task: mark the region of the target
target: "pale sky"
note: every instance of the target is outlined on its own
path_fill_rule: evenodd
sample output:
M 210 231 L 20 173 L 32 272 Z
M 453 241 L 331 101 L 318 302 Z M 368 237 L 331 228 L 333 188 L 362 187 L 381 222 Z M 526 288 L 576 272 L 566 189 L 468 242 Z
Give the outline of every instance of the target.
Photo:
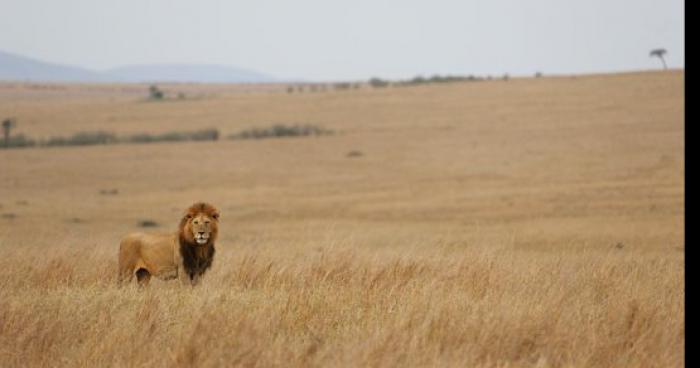
M 0 0 L 0 50 L 48 61 L 100 70 L 130 64 L 169 63 L 195 63 L 227 65 L 255 70 L 282 79 L 333 80 L 364 80 L 374 76 L 386 78 L 410 78 L 417 75 L 450 74 L 473 75 L 531 75 L 537 71 L 547 74 L 570 74 L 660 69 L 660 60 L 648 56 L 652 48 L 668 49 L 666 60 L 670 68 L 685 68 L 684 4 L 683 0 L 425 0 L 355 0 L 351 1 L 311 0 Z

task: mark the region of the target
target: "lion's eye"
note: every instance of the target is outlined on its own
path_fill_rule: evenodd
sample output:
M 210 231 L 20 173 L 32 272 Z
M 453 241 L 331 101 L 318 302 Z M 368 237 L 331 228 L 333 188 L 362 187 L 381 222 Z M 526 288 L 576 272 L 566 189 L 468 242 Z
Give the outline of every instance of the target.
M 192 222 L 196 225 L 197 225 L 200 223 L 197 221 Z

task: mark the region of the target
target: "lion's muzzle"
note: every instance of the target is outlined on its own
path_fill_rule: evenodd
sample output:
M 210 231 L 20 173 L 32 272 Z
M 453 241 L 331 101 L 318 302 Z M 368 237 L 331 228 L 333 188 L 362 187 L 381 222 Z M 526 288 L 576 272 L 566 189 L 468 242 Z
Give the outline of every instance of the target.
M 208 233 L 198 232 L 200 233 L 196 233 L 194 237 L 197 244 L 206 244 L 208 241 L 210 236 Z

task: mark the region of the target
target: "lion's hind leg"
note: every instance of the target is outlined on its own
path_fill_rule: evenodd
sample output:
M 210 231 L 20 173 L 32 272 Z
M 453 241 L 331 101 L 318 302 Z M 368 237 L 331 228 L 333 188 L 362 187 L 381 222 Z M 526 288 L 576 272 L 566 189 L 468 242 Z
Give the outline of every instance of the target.
M 129 284 L 133 281 L 135 267 L 134 262 L 129 262 L 129 260 L 125 260 L 120 257 L 118 268 L 118 286 L 124 286 Z
M 119 271 L 118 280 L 118 284 L 119 286 L 123 286 L 129 284 L 133 279 L 134 274 L 131 270 L 125 269 L 127 270 L 121 269 Z
M 139 249 L 140 245 L 134 242 L 128 237 L 123 239 L 120 243 L 118 262 L 118 283 L 120 287 L 128 284 L 133 280 L 135 270 L 139 268 Z

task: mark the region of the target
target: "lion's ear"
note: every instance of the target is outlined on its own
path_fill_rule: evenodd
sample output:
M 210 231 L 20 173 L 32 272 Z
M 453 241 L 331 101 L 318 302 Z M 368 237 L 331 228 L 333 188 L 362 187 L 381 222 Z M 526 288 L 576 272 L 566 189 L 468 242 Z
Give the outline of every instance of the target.
M 183 220 L 188 220 L 192 218 L 194 216 L 190 213 L 188 213 L 184 216 Z
M 218 220 L 220 215 L 219 214 L 218 212 L 214 212 L 212 215 L 212 217 L 216 220 Z

